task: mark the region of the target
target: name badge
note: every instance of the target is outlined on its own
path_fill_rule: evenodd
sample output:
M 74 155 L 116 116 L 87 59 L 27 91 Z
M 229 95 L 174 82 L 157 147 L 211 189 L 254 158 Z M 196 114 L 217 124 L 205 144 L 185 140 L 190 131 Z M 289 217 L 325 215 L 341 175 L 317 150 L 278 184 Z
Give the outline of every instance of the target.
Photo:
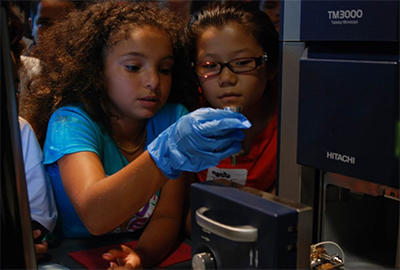
M 206 180 L 209 181 L 220 179 L 228 180 L 241 185 L 245 185 L 248 173 L 247 169 L 228 169 L 224 168 L 210 167 L 207 172 L 207 176 Z

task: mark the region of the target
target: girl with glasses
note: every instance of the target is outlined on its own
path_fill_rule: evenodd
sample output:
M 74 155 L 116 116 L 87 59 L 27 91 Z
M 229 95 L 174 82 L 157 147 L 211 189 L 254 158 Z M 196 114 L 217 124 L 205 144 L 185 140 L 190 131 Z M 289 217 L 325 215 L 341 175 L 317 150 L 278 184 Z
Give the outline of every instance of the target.
M 236 2 L 228 4 L 213 4 L 193 15 L 185 31 L 185 39 L 188 56 L 192 65 L 200 91 L 204 99 L 203 106 L 210 106 L 216 108 L 239 108 L 252 124 L 252 127 L 245 131 L 246 136 L 242 144 L 242 150 L 232 158 L 228 158 L 220 162 L 216 167 L 212 167 L 197 174 L 200 181 L 223 179 L 265 191 L 274 191 L 277 167 L 276 153 L 277 149 L 277 90 L 278 34 L 269 18 L 264 12 L 253 9 L 245 4 Z

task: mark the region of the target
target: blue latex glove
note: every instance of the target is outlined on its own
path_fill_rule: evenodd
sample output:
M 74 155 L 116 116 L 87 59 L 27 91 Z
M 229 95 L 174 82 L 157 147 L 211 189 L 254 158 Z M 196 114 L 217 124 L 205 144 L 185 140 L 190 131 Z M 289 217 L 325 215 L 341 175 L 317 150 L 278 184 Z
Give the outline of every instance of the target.
M 165 130 L 148 146 L 147 150 L 159 169 L 169 178 L 178 178 L 182 171 L 198 172 L 216 165 L 222 160 L 241 151 L 241 142 L 244 138 L 244 132 L 240 129 L 247 129 L 252 125 L 242 114 L 225 110 L 208 108 L 201 108 L 180 118 L 178 121 Z

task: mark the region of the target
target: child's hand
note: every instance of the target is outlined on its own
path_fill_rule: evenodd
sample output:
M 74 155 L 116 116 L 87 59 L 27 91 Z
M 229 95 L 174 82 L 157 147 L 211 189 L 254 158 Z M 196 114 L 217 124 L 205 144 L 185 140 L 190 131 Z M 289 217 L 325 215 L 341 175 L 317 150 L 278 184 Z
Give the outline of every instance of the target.
M 46 253 L 48 252 L 48 245 L 46 241 L 42 241 L 39 243 L 35 243 L 34 248 L 35 246 L 35 251 L 37 259 L 39 259 L 43 258 Z M 33 230 L 33 238 L 36 239 L 41 236 L 42 233 L 41 230 L 37 229 L 35 230 Z
M 245 136 L 242 130 L 250 128 L 251 124 L 245 116 L 237 112 L 233 112 L 225 110 L 209 108 L 201 108 L 182 117 L 164 131 L 148 145 L 147 150 L 157 166 L 168 178 L 175 179 L 179 177 L 182 171 L 197 172 L 204 170 L 210 167 L 215 166 L 222 160 L 241 151 L 241 142 Z
M 110 250 L 102 255 L 102 258 L 106 260 L 110 261 L 110 266 L 108 269 L 118 270 L 119 269 L 142 269 L 141 262 L 141 260 L 137 253 L 128 247 L 124 245 L 121 245 L 121 250 L 114 249 Z

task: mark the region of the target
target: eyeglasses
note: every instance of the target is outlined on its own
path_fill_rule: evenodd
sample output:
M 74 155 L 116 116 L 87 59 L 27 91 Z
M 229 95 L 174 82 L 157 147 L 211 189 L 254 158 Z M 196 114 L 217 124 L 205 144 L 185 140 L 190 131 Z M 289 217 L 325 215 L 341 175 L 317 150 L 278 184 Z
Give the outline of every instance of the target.
M 192 63 L 193 66 L 195 66 L 195 70 L 197 75 L 203 78 L 208 78 L 212 76 L 216 76 L 220 74 L 225 66 L 231 71 L 238 74 L 252 71 L 254 70 L 268 60 L 268 56 L 265 52 L 264 55 L 259 57 L 254 57 L 236 58 L 224 63 L 211 61 L 202 62 L 195 65 Z

